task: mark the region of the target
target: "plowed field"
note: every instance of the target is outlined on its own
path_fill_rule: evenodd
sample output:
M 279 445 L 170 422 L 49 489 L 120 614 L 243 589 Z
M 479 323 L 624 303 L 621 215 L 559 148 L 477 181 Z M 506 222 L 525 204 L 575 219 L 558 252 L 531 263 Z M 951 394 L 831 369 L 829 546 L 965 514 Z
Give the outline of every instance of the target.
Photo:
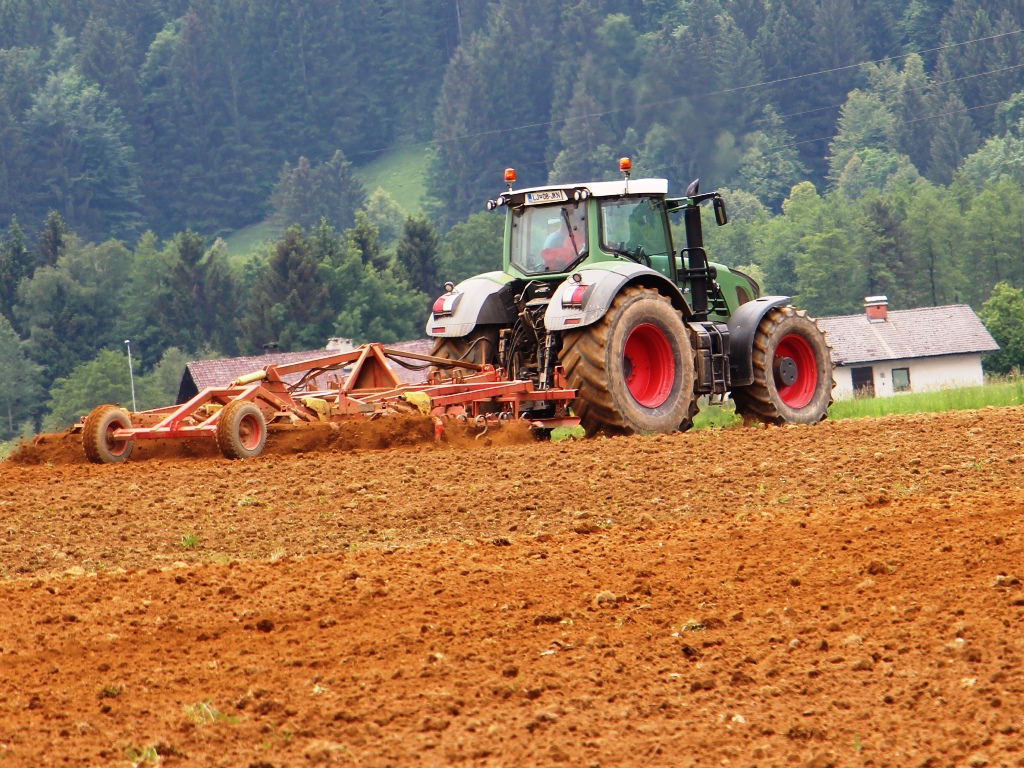
M 457 445 L 362 439 L 309 445 L 282 440 L 273 454 L 233 463 L 193 447 L 115 466 L 89 466 L 59 440 L 34 446 L 0 467 L 0 765 L 393 766 L 421 765 L 716 766 L 1024 766 L 1024 409 L 823 423 L 814 428 L 749 428 L 579 442 Z

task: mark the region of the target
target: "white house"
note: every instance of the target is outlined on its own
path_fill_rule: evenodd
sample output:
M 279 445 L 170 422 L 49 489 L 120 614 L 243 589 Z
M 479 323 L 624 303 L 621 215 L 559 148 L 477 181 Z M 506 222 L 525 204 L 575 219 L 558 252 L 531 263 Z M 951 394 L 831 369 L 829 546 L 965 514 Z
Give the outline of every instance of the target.
M 899 393 L 984 384 L 981 354 L 998 350 L 998 345 L 970 307 L 962 304 L 893 311 L 889 311 L 887 296 L 872 296 L 865 299 L 865 314 L 819 318 L 818 322 L 833 350 L 836 386 L 834 393 L 836 399 L 853 396 L 854 392 L 869 396 L 888 396 Z

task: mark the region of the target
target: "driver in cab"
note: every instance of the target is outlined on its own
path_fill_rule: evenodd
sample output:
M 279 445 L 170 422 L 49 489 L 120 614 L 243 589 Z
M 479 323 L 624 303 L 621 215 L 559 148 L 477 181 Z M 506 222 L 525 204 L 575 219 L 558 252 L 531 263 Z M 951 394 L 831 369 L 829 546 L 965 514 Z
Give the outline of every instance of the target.
M 564 219 L 558 218 L 548 219 L 549 232 L 540 255 L 546 271 L 555 272 L 562 272 L 572 263 L 578 259 L 585 249 L 586 239 L 582 231 L 577 230 L 569 234 Z

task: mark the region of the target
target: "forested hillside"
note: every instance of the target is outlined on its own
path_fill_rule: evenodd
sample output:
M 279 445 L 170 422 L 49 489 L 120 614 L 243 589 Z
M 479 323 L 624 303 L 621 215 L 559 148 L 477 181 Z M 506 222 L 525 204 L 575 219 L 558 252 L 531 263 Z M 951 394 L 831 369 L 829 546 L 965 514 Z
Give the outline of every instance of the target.
M 857 311 L 864 294 L 887 293 L 897 309 L 966 300 L 982 312 L 1008 351 L 992 364 L 1006 370 L 1024 357 L 1024 278 L 1024 0 L 521 0 L 515 3 L 469 0 L 0 0 L 0 221 L 6 230 L 0 252 L 0 440 L 51 414 L 55 424 L 75 417 L 90 396 L 124 401 L 128 380 L 125 338 L 131 338 L 146 405 L 166 399 L 182 359 L 257 351 L 272 341 L 284 349 L 320 347 L 331 334 L 387 341 L 420 334 L 428 298 L 446 280 L 495 266 L 500 223 L 480 207 L 499 187 L 503 167 L 516 166 L 522 184 L 615 177 L 620 154 L 634 158 L 635 175 L 666 176 L 676 192 L 698 176 L 704 189 L 725 188 L 735 222 L 711 235 L 712 258 L 749 269 L 769 291 L 789 294 L 816 315 Z M 393 150 L 418 146 L 431 155 L 425 218 L 408 217 L 384 190 L 364 189 L 354 172 Z M 245 258 L 228 259 L 219 237 L 264 219 L 285 235 Z

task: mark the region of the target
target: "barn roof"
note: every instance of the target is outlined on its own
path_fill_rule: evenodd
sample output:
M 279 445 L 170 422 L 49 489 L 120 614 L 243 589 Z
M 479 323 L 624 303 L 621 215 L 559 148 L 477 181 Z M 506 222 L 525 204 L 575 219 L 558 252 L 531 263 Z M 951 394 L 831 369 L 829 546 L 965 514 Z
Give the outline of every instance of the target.
M 840 365 L 880 361 L 989 352 L 999 350 L 998 345 L 970 307 L 964 304 L 889 311 L 885 320 L 870 321 L 866 314 L 818 318 L 818 322 L 833 349 L 835 362 Z
M 334 351 L 345 351 L 341 349 L 267 353 L 262 355 L 194 361 L 188 363 L 179 388 L 177 403 L 185 403 L 204 388 L 225 386 L 240 376 L 262 370 L 269 365 L 282 365 L 319 357 Z M 389 348 L 421 354 L 429 354 L 433 344 L 433 339 L 421 339 L 384 345 Z M 392 368 L 399 380 L 408 383 L 417 383 L 427 378 L 424 370 L 411 370 L 395 363 Z M 327 388 L 327 373 L 315 378 L 314 388 Z M 292 374 L 281 377 L 290 384 L 298 381 L 302 374 Z

